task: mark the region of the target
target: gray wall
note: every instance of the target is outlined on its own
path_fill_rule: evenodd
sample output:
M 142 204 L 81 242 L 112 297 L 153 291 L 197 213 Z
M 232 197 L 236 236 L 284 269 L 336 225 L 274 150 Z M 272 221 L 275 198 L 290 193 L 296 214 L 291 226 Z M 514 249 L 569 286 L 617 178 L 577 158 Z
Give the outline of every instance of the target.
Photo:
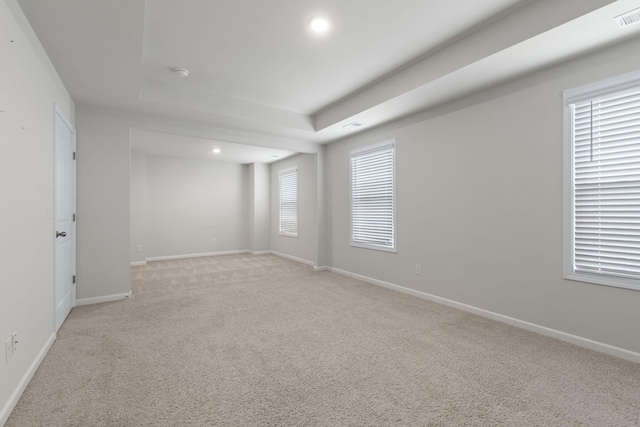
M 249 223 L 248 227 L 249 235 L 249 249 L 254 252 L 270 251 L 270 166 L 266 164 L 258 163 L 247 165 L 249 173 L 248 194 L 249 192 Z
M 129 248 L 130 244 L 130 123 L 125 120 L 104 117 L 90 113 L 82 106 L 78 106 L 77 115 L 77 254 L 77 298 L 86 302 L 94 302 L 93 298 L 107 298 L 121 296 L 130 292 Z
M 331 144 L 327 150 L 327 175 L 331 263 L 333 267 L 423 292 L 593 340 L 639 352 L 640 292 L 563 280 L 563 165 L 562 90 L 571 88 L 637 69 L 640 41 L 636 40 L 572 62 L 536 73 L 428 112 Z M 348 150 L 390 138 L 397 138 L 397 209 L 398 254 L 350 247 L 349 240 Z M 422 264 L 423 275 L 415 275 L 415 264 Z
M 154 156 L 135 150 L 131 152 L 131 226 L 130 259 L 132 263 L 144 262 L 147 258 L 216 253 L 249 249 L 255 252 L 270 251 L 270 165 L 260 163 L 245 165 L 224 162 L 204 161 Z M 142 247 L 142 252 L 135 252 L 138 245 Z
M 0 144 L 3 150 L 0 159 L 0 192 L 3 226 L 0 248 L 0 344 L 0 426 L 5 422 L 16 399 L 10 400 L 14 392 L 18 392 L 28 379 L 43 352 L 55 337 L 54 326 L 54 233 L 53 212 L 54 188 L 54 104 L 58 105 L 66 117 L 74 122 L 74 104 L 18 6 L 14 0 L 0 1 L 0 56 L 2 63 L 0 71 Z M 5 342 L 16 330 L 19 334 L 19 347 L 12 359 L 5 364 Z
M 131 229 L 130 244 L 130 259 L 132 263 L 146 262 L 147 252 L 147 207 L 146 184 L 146 155 L 144 152 L 131 150 L 130 197 L 130 225 Z M 137 251 L 137 247 L 140 247 L 141 251 Z
M 299 154 L 297 155 L 271 164 L 271 250 L 303 260 L 315 265 L 317 254 L 317 205 L 318 201 L 317 166 L 316 154 Z M 298 166 L 298 237 L 283 236 L 279 234 L 279 206 L 278 171 Z
M 246 192 L 247 168 L 242 165 L 233 163 L 184 159 L 146 155 L 147 227 L 147 258 L 232 251 L 247 249 L 248 234 L 246 225 L 247 221 L 248 203 Z
M 330 247 L 329 240 L 329 231 L 328 227 L 329 219 L 327 214 L 329 211 L 327 204 L 327 185 L 329 180 L 327 176 L 327 159 L 326 147 L 322 145 L 316 154 L 317 182 L 317 193 L 316 226 L 316 256 L 315 263 L 316 267 L 325 268 L 329 267 L 329 251 Z

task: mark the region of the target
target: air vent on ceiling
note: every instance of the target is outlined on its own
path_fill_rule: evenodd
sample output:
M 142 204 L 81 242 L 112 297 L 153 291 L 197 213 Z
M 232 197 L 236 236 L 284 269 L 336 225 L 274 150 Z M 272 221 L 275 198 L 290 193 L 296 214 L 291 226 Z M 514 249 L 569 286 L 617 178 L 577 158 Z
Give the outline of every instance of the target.
M 355 121 L 353 122 L 343 126 L 344 129 L 349 130 L 356 129 L 364 125 L 363 123 L 355 122 Z
M 630 25 L 640 22 L 640 8 L 638 8 L 622 15 L 615 17 L 615 19 L 620 28 L 623 28 Z

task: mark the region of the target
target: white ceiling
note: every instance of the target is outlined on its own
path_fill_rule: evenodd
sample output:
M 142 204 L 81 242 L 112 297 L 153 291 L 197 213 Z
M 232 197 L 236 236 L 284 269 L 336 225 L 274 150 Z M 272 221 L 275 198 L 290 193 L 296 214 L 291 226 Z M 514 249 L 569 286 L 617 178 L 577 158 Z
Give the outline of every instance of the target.
M 57 70 L 76 103 L 145 118 L 146 123 L 172 121 L 170 132 L 159 125 L 149 131 L 171 135 L 189 135 L 199 128 L 197 138 L 232 143 L 305 152 L 313 151 L 314 144 L 331 142 L 354 133 L 343 126 L 356 120 L 365 124 L 359 129 L 368 129 L 516 77 L 523 74 L 640 34 L 640 25 L 619 29 L 612 18 L 640 6 L 640 0 L 393 0 L 297 0 L 293 1 L 219 0 L 18 0 Z M 306 23 L 314 15 L 323 15 L 331 20 L 331 31 L 320 36 L 309 31 Z M 166 138 L 146 136 L 143 146 L 170 146 Z M 179 79 L 171 70 L 176 67 L 188 68 L 191 73 L 187 79 Z M 175 146 L 187 146 L 176 139 Z
M 145 78 L 183 85 L 216 94 L 302 114 L 312 114 L 403 65 L 418 56 L 520 1 L 518 0 L 485 0 L 481 2 L 465 0 L 432 1 L 394 0 L 391 12 L 389 0 L 300 0 L 284 2 L 245 0 L 194 1 L 153 0 L 146 3 L 143 57 L 143 74 Z M 313 15 L 323 15 L 332 22 L 332 31 L 319 35 L 309 31 L 307 22 Z M 189 79 L 179 80 L 170 70 L 175 67 L 184 67 L 192 71 Z
M 131 132 L 131 146 L 132 150 L 142 151 L 151 155 L 203 160 L 219 161 L 245 164 L 254 163 L 271 163 L 289 157 L 297 153 L 291 151 L 232 143 L 163 132 L 133 128 Z M 213 148 L 219 149 L 220 153 L 213 153 Z

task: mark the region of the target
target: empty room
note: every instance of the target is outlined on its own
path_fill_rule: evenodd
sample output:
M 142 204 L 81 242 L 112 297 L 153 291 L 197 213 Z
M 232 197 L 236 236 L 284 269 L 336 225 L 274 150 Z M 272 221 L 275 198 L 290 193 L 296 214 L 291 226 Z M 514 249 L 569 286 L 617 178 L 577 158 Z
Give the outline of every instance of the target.
M 0 251 L 0 426 L 640 426 L 640 0 L 295 0 L 0 0 L 0 165 L 3 235 Z

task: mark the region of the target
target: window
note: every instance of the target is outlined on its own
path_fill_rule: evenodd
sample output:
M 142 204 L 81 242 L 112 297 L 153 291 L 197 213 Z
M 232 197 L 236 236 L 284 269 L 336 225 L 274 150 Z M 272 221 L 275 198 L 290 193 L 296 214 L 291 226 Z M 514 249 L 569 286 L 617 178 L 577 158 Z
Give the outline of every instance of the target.
M 297 167 L 279 171 L 279 194 L 280 222 L 279 231 L 282 235 L 298 237 L 298 196 L 297 192 L 298 184 L 298 172 Z
M 390 140 L 382 143 L 350 151 L 351 204 L 351 245 L 366 248 L 393 252 L 397 252 L 395 225 L 395 140 Z
M 565 116 L 565 278 L 569 279 L 640 290 L 640 72 L 564 92 Z

